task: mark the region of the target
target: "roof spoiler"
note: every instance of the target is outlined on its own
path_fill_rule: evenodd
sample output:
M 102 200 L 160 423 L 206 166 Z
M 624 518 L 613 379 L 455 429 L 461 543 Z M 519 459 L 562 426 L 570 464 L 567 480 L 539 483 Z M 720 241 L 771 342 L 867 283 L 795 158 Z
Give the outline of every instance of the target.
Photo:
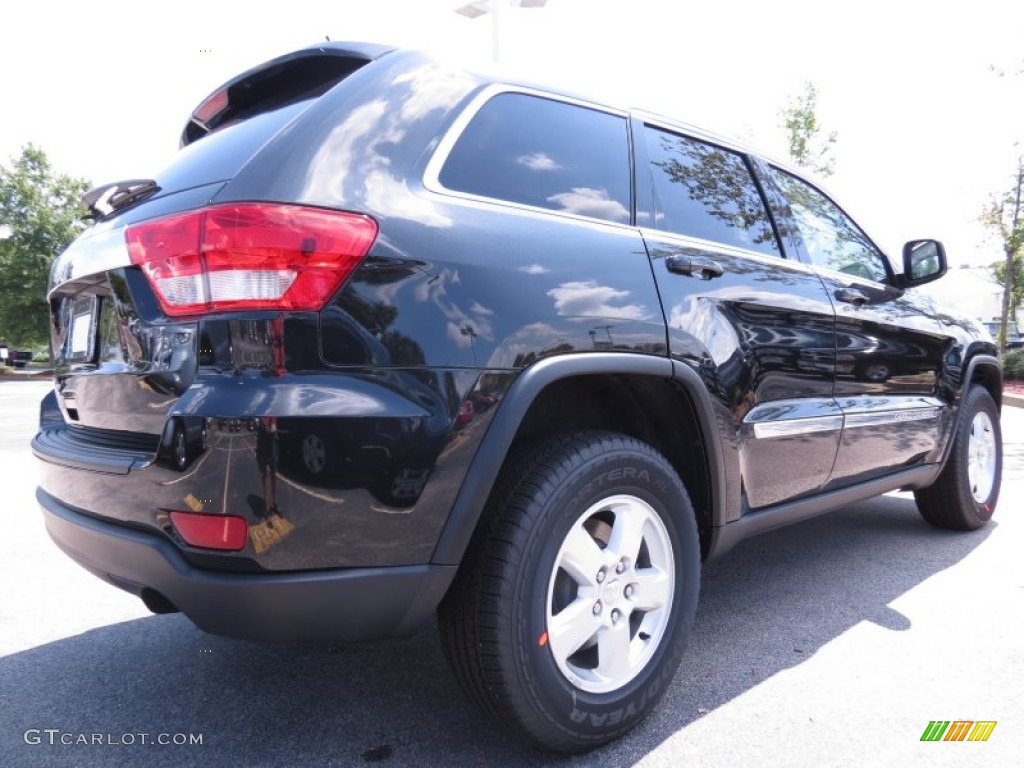
M 232 79 L 209 94 L 192 113 L 183 131 L 180 142 L 181 148 L 188 145 L 226 124 L 246 119 L 255 115 L 324 93 L 360 67 L 392 51 L 391 47 L 369 44 L 334 42 L 326 42 L 264 62 Z

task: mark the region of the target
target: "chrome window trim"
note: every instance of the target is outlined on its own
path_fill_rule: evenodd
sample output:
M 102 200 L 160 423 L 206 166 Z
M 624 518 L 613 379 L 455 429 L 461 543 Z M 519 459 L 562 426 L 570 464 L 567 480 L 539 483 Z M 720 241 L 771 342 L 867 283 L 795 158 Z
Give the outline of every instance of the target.
M 695 125 L 675 120 L 669 117 L 655 113 L 648 112 L 641 109 L 635 109 L 630 111 L 633 117 L 646 126 L 687 136 L 696 140 L 715 145 L 745 157 L 754 158 L 772 164 L 777 165 L 797 176 L 802 178 L 801 174 L 795 171 L 783 162 L 777 162 L 753 147 L 733 138 L 712 132 Z

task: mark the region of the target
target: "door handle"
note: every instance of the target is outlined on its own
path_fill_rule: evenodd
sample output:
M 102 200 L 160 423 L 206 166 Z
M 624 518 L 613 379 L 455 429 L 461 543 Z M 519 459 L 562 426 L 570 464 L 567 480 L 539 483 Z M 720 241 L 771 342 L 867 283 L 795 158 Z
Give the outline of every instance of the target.
M 869 296 L 858 288 L 849 287 L 840 289 L 835 292 L 835 297 L 840 301 L 852 304 L 859 307 L 865 304 L 869 301 Z
M 678 255 L 671 255 L 666 258 L 665 263 L 668 270 L 672 273 L 698 277 L 703 280 L 707 280 L 724 275 L 724 268 L 716 261 L 709 258 Z

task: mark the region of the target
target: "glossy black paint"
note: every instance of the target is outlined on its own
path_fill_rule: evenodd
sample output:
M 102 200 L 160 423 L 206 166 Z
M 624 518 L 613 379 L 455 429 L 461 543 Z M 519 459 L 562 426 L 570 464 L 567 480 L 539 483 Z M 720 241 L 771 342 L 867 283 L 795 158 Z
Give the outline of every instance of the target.
M 283 536 L 251 541 L 241 553 L 217 553 L 218 568 L 290 570 L 347 566 L 401 565 L 428 562 L 471 457 L 495 410 L 480 409 L 458 423 L 460 403 L 468 399 L 500 398 L 501 377 L 489 376 L 474 390 L 477 373 L 460 370 L 428 372 L 419 371 L 271 374 L 252 370 L 200 375 L 185 395 L 174 402 L 165 449 L 148 453 L 121 442 L 108 451 L 109 459 L 122 458 L 122 470 L 95 472 L 95 458 L 55 450 L 80 432 L 79 442 L 97 438 L 95 431 L 51 419 L 43 425 L 33 447 L 43 461 L 41 488 L 67 505 L 150 530 L 156 530 L 177 541 L 191 562 L 209 564 L 209 554 L 178 541 L 166 514 L 175 509 L 241 515 L 254 527 L 285 529 Z M 173 442 L 181 433 L 186 451 L 180 462 Z
M 127 263 L 88 270 L 58 261 L 54 274 L 55 393 L 46 399 L 34 450 L 43 461 L 42 490 L 54 503 L 145 534 L 152 553 L 171 551 L 198 571 L 253 572 L 458 565 L 522 422 L 549 387 L 587 377 L 627 376 L 656 382 L 679 399 L 680 424 L 668 423 L 650 402 L 633 404 L 661 429 L 693 429 L 685 455 L 694 466 L 678 466 L 702 515 L 705 555 L 715 555 L 746 535 L 903 482 L 923 483 L 942 466 L 965 385 L 978 379 L 998 392 L 999 366 L 969 323 L 938 312 L 889 269 L 880 283 L 812 265 L 782 190 L 770 183 L 763 161 L 730 148 L 732 173 L 744 177 L 742 200 L 727 199 L 732 183 L 703 189 L 707 217 L 756 225 L 756 243 L 706 241 L 659 225 L 659 200 L 675 182 L 655 188 L 641 134 L 648 122 L 685 135 L 689 130 L 637 114 L 628 118 L 633 152 L 617 153 L 634 186 L 628 221 L 469 196 L 432 181 L 427 169 L 453 129 L 496 84 L 484 77 L 447 69 L 419 53 L 374 51 L 367 62 L 319 97 L 288 102 L 206 136 L 186 134 L 190 144 L 158 179 L 161 193 L 110 215 L 96 227 L 100 234 L 131 223 L 216 202 L 268 200 L 368 213 L 381 228 L 368 256 L 321 312 L 226 313 L 179 321 L 164 317 L 143 274 Z M 167 518 L 172 509 L 240 515 L 251 528 L 241 553 L 210 552 L 183 544 Z M 96 297 L 91 356 L 65 354 L 70 316 Z M 681 182 L 714 182 L 715 143 L 697 136 L 702 148 L 687 169 L 673 168 Z M 570 190 L 592 202 L 610 203 L 596 190 Z M 541 173 L 558 163 L 523 155 Z M 613 400 L 587 407 L 615 409 Z
M 728 519 L 735 519 L 746 506 L 757 508 L 818 490 L 827 480 L 835 458 L 839 432 L 826 432 L 767 440 L 755 440 L 745 418 L 755 408 L 774 401 L 801 398 L 830 401 L 833 393 L 835 334 L 831 305 L 819 279 L 802 265 L 775 258 L 735 254 L 644 230 L 669 324 L 670 354 L 699 373 L 721 412 L 720 435 L 735 451 L 734 471 L 743 489 Z M 680 252 L 705 254 L 723 267 L 723 276 L 707 281 L 675 274 L 666 268 L 665 260 Z M 764 284 L 760 291 L 750 286 Z
M 837 360 L 836 397 L 845 412 L 854 412 L 864 408 L 882 411 L 900 407 L 902 397 L 939 398 L 938 384 L 950 340 L 943 335 L 940 323 L 926 312 L 915 293 L 864 284 L 858 288 L 869 298 L 864 303 L 853 305 L 837 302 Z M 896 422 L 871 429 L 846 430 L 829 486 L 836 487 L 882 474 L 897 468 L 936 461 L 950 432 L 951 403 L 937 400 L 943 405 L 935 418 L 916 422 Z M 826 285 L 837 291 L 857 281 L 823 274 Z

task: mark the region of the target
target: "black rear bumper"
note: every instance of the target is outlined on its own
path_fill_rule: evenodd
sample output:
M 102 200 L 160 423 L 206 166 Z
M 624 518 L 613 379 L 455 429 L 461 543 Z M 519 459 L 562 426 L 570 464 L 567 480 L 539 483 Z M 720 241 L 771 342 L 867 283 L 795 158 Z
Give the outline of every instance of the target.
M 211 633 L 257 640 L 357 640 L 410 634 L 430 617 L 454 577 L 456 567 L 433 565 L 325 570 L 285 573 L 235 573 L 201 570 L 185 561 L 170 542 L 152 534 L 89 517 L 66 506 L 40 488 L 36 496 L 42 508 L 48 532 L 58 546 L 83 567 L 108 582 L 145 599 L 149 606 L 171 605 L 186 614 L 200 628 Z

